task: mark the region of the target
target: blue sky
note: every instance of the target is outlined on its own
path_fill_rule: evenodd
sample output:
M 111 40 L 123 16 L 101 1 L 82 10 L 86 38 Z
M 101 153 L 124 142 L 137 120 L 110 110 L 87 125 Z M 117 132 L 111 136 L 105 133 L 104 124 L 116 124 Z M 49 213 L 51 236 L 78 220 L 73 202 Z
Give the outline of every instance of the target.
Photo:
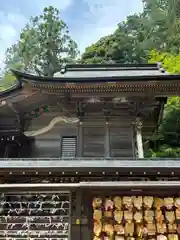
M 16 42 L 19 36 L 20 31 L 28 21 L 29 16 L 34 16 L 41 13 L 44 7 L 51 5 L 58 8 L 60 11 L 62 20 L 64 20 L 68 26 L 71 34 L 73 38 L 78 44 L 82 53 L 87 46 L 96 41 L 101 37 L 109 34 L 113 32 L 119 22 L 125 19 L 127 15 L 131 14 L 135 12 L 140 12 L 142 9 L 142 0 L 38 0 L 34 1 L 30 0 L 6 0 L 4 1 L 0 1 L 0 61 L 1 66 L 4 58 L 4 53 L 7 47 Z

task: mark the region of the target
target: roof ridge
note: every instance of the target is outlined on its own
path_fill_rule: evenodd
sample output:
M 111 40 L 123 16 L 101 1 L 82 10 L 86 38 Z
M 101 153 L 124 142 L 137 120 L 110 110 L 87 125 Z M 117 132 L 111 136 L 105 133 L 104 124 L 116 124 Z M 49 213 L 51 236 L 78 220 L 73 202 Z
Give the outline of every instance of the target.
M 62 74 L 62 77 L 66 72 L 70 72 L 72 71 L 76 72 L 77 71 L 81 72 L 82 71 L 115 71 L 127 71 L 132 70 L 130 71 L 143 70 L 159 70 L 159 64 L 155 63 L 147 64 L 149 63 L 143 64 L 122 64 L 114 63 L 112 64 L 63 64 L 59 70 L 60 71 L 56 71 L 56 73 Z
M 127 63 L 129 64 L 114 63 L 110 64 L 110 63 L 101 64 L 103 63 L 100 63 L 96 64 L 67 64 L 62 67 L 65 68 L 97 68 L 101 67 L 99 68 L 108 67 L 113 68 L 120 67 L 127 68 L 131 67 L 135 67 L 139 68 L 140 67 L 147 68 L 149 69 L 150 67 L 154 67 L 158 68 L 158 64 L 156 63 L 149 63 L 139 64 L 135 64 Z

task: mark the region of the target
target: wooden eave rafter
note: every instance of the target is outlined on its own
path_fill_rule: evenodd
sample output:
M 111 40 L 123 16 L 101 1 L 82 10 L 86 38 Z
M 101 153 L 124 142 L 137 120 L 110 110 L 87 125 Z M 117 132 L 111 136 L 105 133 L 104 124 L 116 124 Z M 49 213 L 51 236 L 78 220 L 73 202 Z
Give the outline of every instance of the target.
M 138 82 L 127 82 L 129 83 L 121 82 L 111 82 L 103 83 L 99 82 L 93 83 L 77 83 L 79 84 L 73 83 L 57 83 L 52 84 L 51 82 L 47 84 L 48 83 L 43 83 L 35 82 L 28 84 L 31 88 L 51 94 L 62 93 L 84 94 L 89 93 L 98 93 L 103 94 L 117 92 L 124 94 L 146 95 L 148 92 L 148 95 L 162 96 L 173 95 L 179 95 L 180 91 L 180 82 L 175 81 L 169 82 L 144 82 L 140 82 L 136 81 Z
M 26 95 L 28 92 L 29 96 L 29 97 L 23 99 L 22 101 L 23 94 L 25 94 L 25 92 L 23 93 L 24 90 L 22 88 L 21 95 L 15 97 L 15 100 L 13 97 L 12 102 L 16 103 L 15 104 L 14 106 L 17 108 L 16 111 L 22 114 L 23 111 L 26 117 L 27 115 L 29 120 L 31 118 L 30 115 L 30 113 L 44 107 L 48 107 L 49 105 L 53 106 L 59 103 L 57 102 L 60 101 L 61 101 L 66 98 L 65 97 L 63 98 L 55 95 L 49 99 L 48 95 L 46 94 L 40 98 L 41 91 L 37 90 L 33 93 L 32 91 L 26 92 Z M 160 102 L 156 105 L 152 105 L 152 108 L 156 108 L 157 110 L 154 114 L 156 115 L 155 119 L 155 123 L 154 120 L 153 120 L 151 128 L 154 128 L 156 124 L 159 114 L 158 113 L 160 108 L 161 100 L 160 98 Z M 73 95 L 72 97 L 73 101 L 77 101 L 78 103 L 78 98 L 73 98 Z M 133 101 L 136 101 L 136 97 L 135 97 Z M 144 110 L 140 108 L 140 112 Z M 146 103 L 144 107 L 146 110 Z M 143 126 L 146 127 L 147 123 Z M 10 100 L 6 101 L 9 102 Z M 149 106 L 150 108 L 151 106 L 151 105 Z M 3 107 L 2 110 L 3 112 Z M 38 97 L 39 95 L 39 99 Z M 38 102 L 37 100 L 38 98 Z

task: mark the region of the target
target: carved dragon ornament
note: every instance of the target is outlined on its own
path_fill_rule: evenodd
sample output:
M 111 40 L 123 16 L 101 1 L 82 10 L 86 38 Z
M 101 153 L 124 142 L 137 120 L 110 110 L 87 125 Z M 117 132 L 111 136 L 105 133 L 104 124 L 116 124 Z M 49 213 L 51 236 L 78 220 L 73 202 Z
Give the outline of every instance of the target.
M 33 131 L 27 131 L 23 133 L 27 136 L 29 136 L 33 137 L 38 136 L 44 134 L 48 132 L 56 125 L 61 123 L 62 124 L 75 124 L 79 122 L 79 119 L 75 117 L 70 118 L 65 116 L 58 116 L 54 118 L 53 118 L 48 125 L 40 129 Z

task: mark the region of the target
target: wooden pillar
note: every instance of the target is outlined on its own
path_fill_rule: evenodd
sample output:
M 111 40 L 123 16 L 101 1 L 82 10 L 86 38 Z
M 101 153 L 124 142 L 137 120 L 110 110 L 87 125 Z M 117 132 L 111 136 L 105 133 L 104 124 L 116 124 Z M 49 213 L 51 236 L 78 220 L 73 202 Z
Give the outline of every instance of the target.
M 109 126 L 107 121 L 105 128 L 105 157 L 109 157 L 108 158 L 110 157 L 110 138 L 109 134 L 110 134 L 109 130 Z
M 71 231 L 71 239 L 73 240 L 77 240 L 75 239 L 81 240 L 81 224 L 82 226 L 81 220 L 81 216 L 82 200 L 82 191 L 79 189 L 77 189 L 75 195 L 75 201 L 76 199 L 75 204 L 76 204 L 75 207 L 75 211 L 73 217 L 72 215 L 72 219 L 71 224 L 72 222 Z
M 79 123 L 78 132 L 78 154 L 77 152 L 78 157 L 82 157 L 83 155 L 83 123 L 81 122 Z
M 138 154 L 138 158 L 144 158 L 143 142 L 142 137 L 142 121 L 138 118 L 137 118 L 135 123 L 136 135 L 136 141 Z
M 8 158 L 9 156 L 9 145 L 8 143 L 5 147 L 4 154 L 4 158 Z
M 132 151 L 133 159 L 136 159 L 137 155 L 136 152 L 135 141 L 136 143 L 135 138 L 135 134 L 134 127 L 132 127 Z

